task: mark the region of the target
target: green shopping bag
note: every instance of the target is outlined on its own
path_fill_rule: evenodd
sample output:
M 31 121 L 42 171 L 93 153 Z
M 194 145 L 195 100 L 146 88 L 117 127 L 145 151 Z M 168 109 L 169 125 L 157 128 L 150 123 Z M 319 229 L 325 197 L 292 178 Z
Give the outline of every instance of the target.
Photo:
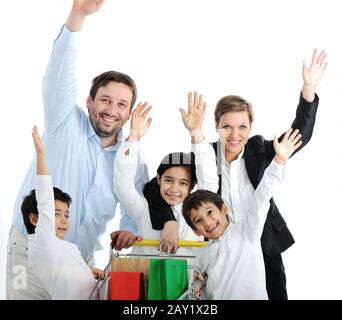
M 148 300 L 174 300 L 181 296 L 188 288 L 187 260 L 173 259 L 175 258 L 165 259 L 152 259 L 151 257 L 150 262 L 149 270 L 148 289 Z

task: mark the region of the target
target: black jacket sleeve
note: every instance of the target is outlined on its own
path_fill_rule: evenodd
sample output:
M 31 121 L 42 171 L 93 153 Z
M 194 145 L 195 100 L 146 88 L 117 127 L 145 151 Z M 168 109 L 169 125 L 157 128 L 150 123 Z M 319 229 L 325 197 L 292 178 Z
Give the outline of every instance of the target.
M 284 251 L 294 243 L 293 237 L 287 227 L 285 222 L 272 198 L 270 202 L 270 208 L 265 223 L 263 233 L 261 239 L 263 250 L 268 256 L 274 256 L 279 254 Z M 263 175 L 265 170 L 272 160 L 275 154 L 272 140 L 265 140 L 261 135 L 251 137 L 245 147 L 245 151 L 244 155 L 246 167 L 249 179 L 255 189 L 256 189 Z M 312 103 L 306 101 L 301 95 L 296 112 L 296 116 L 291 126 L 294 129 L 298 129 L 302 135 L 302 146 L 295 151 L 297 152 L 309 142 L 312 136 L 319 100 L 316 94 L 315 99 Z M 280 142 L 284 134 L 279 139 Z
M 293 153 L 291 157 L 305 146 L 310 140 L 312 136 L 314 126 L 316 118 L 317 108 L 318 108 L 319 100 L 318 96 L 315 93 L 315 98 L 313 102 L 309 102 L 305 100 L 301 93 L 300 95 L 299 103 L 296 110 L 296 116 L 294 120 L 291 125 L 291 129 L 297 129 L 300 131 L 302 143 L 300 147 Z M 285 133 L 279 138 L 280 142 Z M 273 149 L 273 142 L 272 147 Z

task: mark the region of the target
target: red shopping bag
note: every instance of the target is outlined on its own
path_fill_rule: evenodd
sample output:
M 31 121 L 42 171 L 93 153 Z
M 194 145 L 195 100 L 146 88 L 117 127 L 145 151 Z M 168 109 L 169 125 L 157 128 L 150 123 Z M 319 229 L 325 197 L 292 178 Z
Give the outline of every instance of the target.
M 147 258 L 124 258 L 114 257 L 113 259 L 112 257 L 111 267 L 111 271 L 114 272 L 136 272 L 143 273 L 144 291 L 144 298 L 146 298 L 148 294 L 147 292 L 148 286 L 149 261 L 151 259 Z
M 143 300 L 144 296 L 143 273 L 137 272 L 109 272 L 108 291 L 108 300 Z

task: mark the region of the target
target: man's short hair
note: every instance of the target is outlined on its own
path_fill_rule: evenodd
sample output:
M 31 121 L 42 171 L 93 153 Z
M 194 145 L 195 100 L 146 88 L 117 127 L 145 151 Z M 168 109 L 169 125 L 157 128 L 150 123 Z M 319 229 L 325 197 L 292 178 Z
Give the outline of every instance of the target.
M 131 111 L 136 101 L 137 95 L 137 88 L 135 83 L 133 79 L 129 76 L 123 73 L 122 73 L 115 71 L 108 71 L 99 75 L 93 79 L 92 84 L 89 95 L 90 95 L 91 99 L 94 100 L 96 95 L 99 88 L 102 87 L 106 86 L 108 83 L 113 82 L 122 83 L 126 85 L 131 88 L 133 96 L 132 97 L 131 106 L 130 104 L 130 109 Z

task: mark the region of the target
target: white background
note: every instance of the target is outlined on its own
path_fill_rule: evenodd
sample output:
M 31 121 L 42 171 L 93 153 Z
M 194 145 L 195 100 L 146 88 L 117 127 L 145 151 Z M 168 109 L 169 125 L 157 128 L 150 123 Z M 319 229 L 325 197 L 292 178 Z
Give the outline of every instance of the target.
M 245 0 L 234 1 L 222 0 L 107 0 L 101 11 L 89 17 L 80 36 L 78 67 L 78 103 L 84 106 L 92 78 L 102 72 L 112 69 L 127 73 L 135 79 L 139 90 L 138 100 L 148 100 L 153 106 L 153 124 L 143 143 L 152 175 L 162 157 L 168 152 L 189 150 L 189 139 L 180 119 L 178 107 L 186 107 L 187 91 L 198 90 L 204 94 L 209 105 L 205 125 L 205 134 L 211 140 L 216 140 L 213 113 L 217 100 L 226 94 L 239 94 L 253 103 L 256 118 L 252 133 L 261 133 L 269 140 L 274 133 L 280 134 L 289 127 L 294 117 L 302 83 L 301 72 L 302 60 L 310 61 L 313 48 L 325 49 L 329 56 L 329 65 L 324 80 L 316 91 L 321 98 L 314 133 L 309 145 L 289 161 L 285 183 L 276 195 L 277 203 L 297 242 L 283 254 L 288 282 L 289 299 L 342 299 L 342 234 L 341 230 L 342 216 L 340 201 L 342 195 L 341 150 L 341 123 L 342 51 L 341 38 L 342 25 L 339 0 L 263 1 Z M 41 80 L 55 39 L 69 12 L 72 0 L 17 0 L 2 2 L 0 14 L 1 48 L 0 71 L 1 112 L 0 123 L 1 151 L 0 162 L 0 298 L 5 298 L 5 269 L 7 236 L 16 195 L 34 152 L 30 132 L 34 123 L 43 132 L 43 116 L 41 92 Z M 107 249 L 97 254 L 98 267 L 104 267 L 107 257 Z M 108 247 L 109 232 L 116 228 L 117 222 L 113 221 L 102 241 Z

